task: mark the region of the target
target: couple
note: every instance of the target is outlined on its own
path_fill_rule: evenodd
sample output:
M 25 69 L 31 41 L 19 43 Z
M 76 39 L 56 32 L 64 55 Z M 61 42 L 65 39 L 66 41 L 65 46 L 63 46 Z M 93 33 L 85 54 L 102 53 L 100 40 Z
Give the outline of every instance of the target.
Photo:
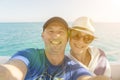
M 94 39 L 93 32 L 88 29 L 88 33 L 82 33 L 83 30 L 84 32 L 86 28 L 79 26 L 79 20 L 75 22 L 75 27 L 69 29 L 67 22 L 63 19 L 59 17 L 53 17 L 48 20 L 48 22 L 47 20 L 43 26 L 43 31 L 41 36 L 42 36 L 45 46 L 45 48 L 43 49 L 36 49 L 32 48 L 20 51 L 19 51 L 14 55 L 11 58 L 7 63 L 3 64 L 0 65 L 0 80 L 109 80 L 109 74 L 108 77 L 100 75 L 98 76 L 93 76 L 93 74 L 88 71 L 90 70 L 85 69 L 82 65 L 78 63 L 79 61 L 77 55 L 78 55 L 80 54 L 82 56 L 80 53 L 87 53 L 84 55 L 89 55 L 89 57 L 84 59 L 83 58 L 83 57 L 80 60 L 81 63 L 82 61 L 84 65 L 88 66 L 91 61 L 93 57 L 89 51 L 89 48 L 91 51 L 91 48 L 87 47 L 92 40 Z M 70 44 L 72 49 L 71 50 L 71 56 L 68 57 L 64 55 L 66 45 L 69 39 L 69 30 L 70 32 Z M 79 43 L 84 43 L 84 45 L 79 45 Z M 79 51 L 80 51 L 79 54 L 76 53 Z M 73 60 L 69 58 L 74 58 L 74 60 Z M 99 57 L 102 56 L 101 54 Z M 107 67 L 104 68 L 107 69 Z

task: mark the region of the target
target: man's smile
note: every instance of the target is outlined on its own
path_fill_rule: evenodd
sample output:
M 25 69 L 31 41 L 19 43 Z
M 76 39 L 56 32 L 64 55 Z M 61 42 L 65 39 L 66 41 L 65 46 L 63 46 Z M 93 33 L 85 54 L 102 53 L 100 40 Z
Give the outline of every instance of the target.
M 62 43 L 60 40 L 53 40 L 49 42 L 52 43 L 54 45 L 58 45 Z

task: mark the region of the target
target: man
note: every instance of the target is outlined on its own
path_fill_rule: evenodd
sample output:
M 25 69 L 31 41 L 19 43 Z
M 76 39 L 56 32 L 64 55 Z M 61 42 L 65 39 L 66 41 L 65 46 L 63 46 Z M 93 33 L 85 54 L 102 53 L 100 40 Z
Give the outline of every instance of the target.
M 68 40 L 68 26 L 66 22 L 62 18 L 58 17 L 55 17 L 51 18 L 44 24 L 43 29 L 42 37 L 45 44 L 45 49 L 33 49 L 35 48 L 28 49 L 21 51 L 17 52 L 7 63 L 0 66 L 0 80 L 88 80 L 90 77 L 92 80 L 91 75 L 86 69 L 85 69 L 81 66 L 70 59 L 64 55 L 65 48 Z M 102 80 L 104 80 L 103 78 Z

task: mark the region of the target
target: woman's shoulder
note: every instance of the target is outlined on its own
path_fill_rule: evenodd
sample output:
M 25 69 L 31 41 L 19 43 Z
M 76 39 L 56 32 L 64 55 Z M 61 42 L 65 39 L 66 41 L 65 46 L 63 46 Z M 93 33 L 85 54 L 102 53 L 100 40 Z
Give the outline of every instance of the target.
M 105 53 L 102 49 L 92 46 L 90 46 L 89 49 L 90 53 L 94 56 L 97 55 L 101 55 L 105 56 L 106 54 Z

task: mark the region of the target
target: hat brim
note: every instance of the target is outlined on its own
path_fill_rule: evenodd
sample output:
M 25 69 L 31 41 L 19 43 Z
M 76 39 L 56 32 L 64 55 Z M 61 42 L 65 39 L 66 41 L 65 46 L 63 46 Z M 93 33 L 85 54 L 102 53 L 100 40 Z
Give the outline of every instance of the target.
M 95 37 L 95 34 L 92 33 L 88 31 L 75 28 L 70 28 L 73 30 L 79 31 L 90 35 Z

